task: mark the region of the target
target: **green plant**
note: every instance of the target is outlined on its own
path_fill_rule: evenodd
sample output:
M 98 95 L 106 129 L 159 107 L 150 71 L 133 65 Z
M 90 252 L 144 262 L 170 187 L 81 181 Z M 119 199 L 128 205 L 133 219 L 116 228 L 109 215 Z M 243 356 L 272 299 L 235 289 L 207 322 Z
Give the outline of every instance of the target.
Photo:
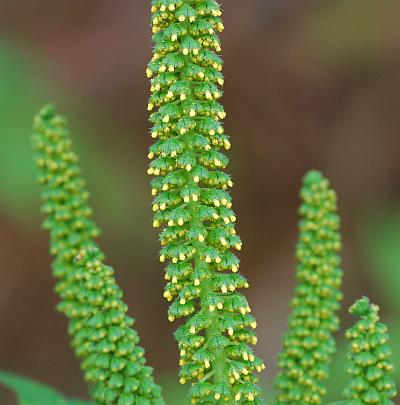
M 216 52 L 220 51 L 220 42 L 216 33 L 223 29 L 219 4 L 215 1 L 154 0 L 152 8 L 152 27 L 154 35 L 154 54 L 146 72 L 151 81 L 151 95 L 148 109 L 153 112 L 150 119 L 153 124 L 151 135 L 156 141 L 150 148 L 149 157 L 152 161 L 148 173 L 157 177 L 152 183 L 154 227 L 162 226 L 160 262 L 168 261 L 165 277 L 168 282 L 164 295 L 172 303 L 168 312 L 171 321 L 177 318 L 188 317 L 186 324 L 179 327 L 175 335 L 180 348 L 181 382 L 195 381 L 191 388 L 191 395 L 195 404 L 260 402 L 260 392 L 254 372 L 264 369 L 262 361 L 254 355 L 249 345 L 256 343 L 255 327 L 256 323 L 245 296 L 236 290 L 250 286 L 239 272 L 239 260 L 232 250 L 241 250 L 242 243 L 235 230 L 236 217 L 232 209 L 231 197 L 227 190 L 233 185 L 230 176 L 224 172 L 229 160 L 222 150 L 230 148 L 230 142 L 220 121 L 225 117 L 224 109 L 218 101 L 222 94 L 222 61 Z
M 347 370 L 352 378 L 350 383 L 344 392 L 345 397 L 350 401 L 349 405 L 379 404 L 384 405 L 389 405 L 394 404 L 390 399 L 396 396 L 396 386 L 390 375 L 393 371 L 393 366 L 390 360 L 391 350 L 388 344 L 389 337 L 387 333 L 387 326 L 379 321 L 378 306 L 370 303 L 368 298 L 364 297 L 356 302 L 348 311 L 353 315 L 361 318 L 355 325 L 346 331 L 346 337 L 349 341 L 348 363 Z
M 35 118 L 32 142 L 39 174 L 38 180 L 42 187 L 43 213 L 48 216 L 43 225 L 50 233 L 51 247 L 50 252 L 54 256 L 53 273 L 58 280 L 56 290 L 61 299 L 58 309 L 66 315 L 69 320 L 69 333 L 73 336 L 72 345 L 77 356 L 82 359 L 82 368 L 85 372 L 85 379 L 90 383 L 93 397 L 98 403 L 123 405 L 136 404 L 162 404 L 161 390 L 153 381 L 151 368 L 145 365 L 144 351 L 138 344 L 139 340 L 137 332 L 132 327 L 134 320 L 127 315 L 127 306 L 121 301 L 122 293 L 115 281 L 113 269 L 102 264 L 103 256 L 94 243 L 99 231 L 92 219 L 92 210 L 87 203 L 89 196 L 77 162 L 77 157 L 72 149 L 72 144 L 64 118 L 56 114 L 54 107 L 46 105 Z
M 282 370 L 278 375 L 276 385 L 279 391 L 277 404 L 295 403 L 320 404 L 326 393 L 325 382 L 329 375 L 329 364 L 335 349 L 335 341 L 332 335 L 339 327 L 339 319 L 337 313 L 342 295 L 340 291 L 342 276 L 342 271 L 339 267 L 341 260 L 339 254 L 341 246 L 339 228 L 340 222 L 337 213 L 337 198 L 335 192 L 329 188 L 329 182 L 319 172 L 311 171 L 305 176 L 303 187 L 300 194 L 303 201 L 300 210 L 301 220 L 299 224 L 300 235 L 296 255 L 298 261 L 297 272 L 297 284 L 294 297 L 291 304 L 292 312 L 289 318 L 289 328 L 284 337 L 284 350 L 279 356 L 278 367 Z
M 230 148 L 230 142 L 221 125 L 226 113 L 218 100 L 222 95 L 223 78 L 219 39 L 215 32 L 223 30 L 219 3 L 214 0 L 152 0 L 152 24 L 155 46 L 153 58 L 147 69 L 152 94 L 148 105 L 153 125 L 151 134 L 155 141 L 148 152 L 151 162 L 148 172 L 156 177 L 152 181 L 154 227 L 162 226 L 160 262 L 168 262 L 165 272 L 166 285 L 164 295 L 171 303 L 168 312 L 169 319 L 188 318 L 175 332 L 180 351 L 180 383 L 191 383 L 190 396 L 193 403 L 205 405 L 251 404 L 260 405 L 264 403 L 255 373 L 264 370 L 263 362 L 255 356 L 251 347 L 257 340 L 255 332 L 256 323 L 245 296 L 236 290 L 249 287 L 247 280 L 239 273 L 239 260 L 232 249 L 241 250 L 241 241 L 235 230 L 236 219 L 228 190 L 233 184 L 225 170 L 229 160 L 222 151 Z M 42 190 L 43 212 L 47 217 L 43 227 L 50 232 L 50 251 L 54 258 L 53 273 L 57 280 L 56 290 L 62 300 L 57 308 L 67 316 L 73 348 L 81 363 L 93 400 L 102 405 L 159 405 L 164 403 L 159 386 L 154 383 L 152 369 L 148 367 L 139 340 L 111 267 L 104 264 L 104 256 L 94 240 L 100 234 L 87 201 L 89 197 L 64 119 L 56 113 L 54 107 L 46 106 L 35 118 L 32 142 Z M 297 285 L 279 364 L 277 405 L 320 405 L 326 393 L 325 384 L 335 346 L 333 335 L 339 325 L 337 314 L 341 300 L 340 235 L 335 193 L 320 172 L 312 171 L 305 176 L 301 196 L 299 241 L 297 247 Z M 348 370 L 353 379 L 344 393 L 346 400 L 334 403 L 344 405 L 389 405 L 397 390 L 390 376 L 392 367 L 386 326 L 378 322 L 378 308 L 363 297 L 349 311 L 362 318 L 346 334 L 350 341 Z M 89 405 L 86 401 L 68 400 L 48 387 L 5 373 L 0 373 L 0 382 L 16 391 L 22 405 Z

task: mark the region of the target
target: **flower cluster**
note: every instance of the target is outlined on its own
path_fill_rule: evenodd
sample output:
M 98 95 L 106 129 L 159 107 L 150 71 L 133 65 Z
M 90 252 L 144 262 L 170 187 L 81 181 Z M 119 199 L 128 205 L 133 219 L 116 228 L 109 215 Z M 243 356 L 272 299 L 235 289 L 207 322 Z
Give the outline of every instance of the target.
M 339 308 L 342 295 L 340 291 L 342 276 L 339 253 L 341 246 L 339 230 L 339 218 L 337 214 L 337 200 L 335 192 L 329 188 L 329 182 L 319 172 L 311 171 L 305 176 L 301 196 L 303 203 L 300 208 L 301 221 L 299 225 L 300 235 L 296 254 L 298 262 L 297 271 L 298 284 L 291 304 L 292 312 L 289 318 L 289 327 L 284 337 L 284 350 L 279 356 L 279 366 L 281 370 L 277 378 L 276 386 L 279 391 L 277 404 L 320 404 L 326 392 L 324 382 L 328 376 L 328 368 L 335 345 L 332 333 L 338 329 L 339 320 L 336 314 Z
M 393 366 L 389 359 L 391 354 L 391 350 L 388 344 L 389 337 L 387 331 L 387 326 L 379 322 L 378 306 L 370 303 L 368 298 L 364 297 L 357 301 L 350 309 L 351 314 L 361 318 L 355 325 L 346 331 L 346 337 L 350 343 L 349 352 L 347 357 L 348 361 L 347 371 L 352 377 L 351 382 L 344 392 L 344 394 L 350 405 L 366 405 L 370 404 L 389 405 L 395 405 L 390 399 L 396 396 L 396 387 L 394 382 L 390 375 L 393 370 Z
M 192 380 L 191 396 L 194 403 L 205 404 L 225 403 L 258 404 L 262 402 L 255 372 L 264 369 L 262 361 L 254 355 L 250 345 L 256 344 L 256 323 L 245 296 L 237 291 L 250 285 L 239 272 L 239 259 L 232 250 L 241 250 L 242 243 L 235 230 L 236 217 L 232 209 L 232 201 L 228 190 L 233 184 L 230 177 L 224 170 L 228 164 L 228 158 L 222 151 L 230 148 L 230 142 L 221 122 L 226 115 L 222 106 L 218 101 L 221 97 L 224 80 L 222 73 L 222 60 L 217 54 L 220 50 L 220 42 L 217 33 L 223 30 L 220 7 L 216 0 L 152 0 L 152 26 L 154 45 L 154 55 L 148 66 L 147 75 L 151 80 L 151 95 L 148 107 L 153 125 L 151 135 L 155 142 L 150 148 L 149 157 L 152 161 L 147 173 L 156 176 L 152 183 L 154 227 L 162 227 L 160 261 L 167 263 L 165 277 L 168 282 L 164 295 L 172 303 L 169 309 L 169 320 L 188 316 L 186 323 L 178 328 L 176 335 L 180 351 L 180 380 L 183 384 Z
M 127 307 L 122 301 L 122 293 L 116 284 L 112 269 L 102 264 L 102 255 L 94 245 L 93 239 L 100 234 L 92 219 L 92 211 L 87 202 L 89 195 L 85 187 L 64 119 L 56 113 L 52 106 L 45 106 L 35 118 L 32 140 L 36 164 L 39 171 L 38 181 L 42 187 L 43 212 L 47 217 L 43 225 L 50 233 L 51 253 L 54 257 L 53 271 L 58 280 L 56 290 L 62 300 L 57 308 L 69 318 L 69 332 L 73 338 L 72 342 L 76 355 L 82 359 L 82 368 L 85 372 L 85 378 L 93 388 L 92 393 L 94 399 L 100 404 L 111 405 L 163 405 L 160 388 L 154 383 L 151 368 L 145 365 L 144 351 L 138 344 L 139 339 L 136 331 L 132 329 L 134 320 L 126 315 Z

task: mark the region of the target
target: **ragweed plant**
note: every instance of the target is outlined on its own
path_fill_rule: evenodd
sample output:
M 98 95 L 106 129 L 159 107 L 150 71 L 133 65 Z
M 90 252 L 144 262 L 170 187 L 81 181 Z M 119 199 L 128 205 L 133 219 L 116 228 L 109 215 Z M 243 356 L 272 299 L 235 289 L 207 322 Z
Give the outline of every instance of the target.
M 345 398 L 349 401 L 347 405 L 367 405 L 371 404 L 388 405 L 395 405 L 390 399 L 396 397 L 396 385 L 390 375 L 393 371 L 393 366 L 390 361 L 391 351 L 388 341 L 389 339 L 387 326 L 379 321 L 379 306 L 371 304 L 368 298 L 364 297 L 356 302 L 351 308 L 349 312 L 353 315 L 361 318 L 357 323 L 346 331 L 346 337 L 349 341 L 349 351 L 347 357 L 348 363 L 347 370 L 352 378 L 350 383 L 344 392 Z
M 277 404 L 321 404 L 326 391 L 324 382 L 329 376 L 328 367 L 335 349 L 335 342 L 332 334 L 338 329 L 339 319 L 336 314 L 340 306 L 342 271 L 339 266 L 341 260 L 339 254 L 341 247 L 339 228 L 339 218 L 337 214 L 337 198 L 335 193 L 329 186 L 329 182 L 319 172 L 311 171 L 305 176 L 303 187 L 300 194 L 303 202 L 300 208 L 299 239 L 296 252 L 298 285 L 295 290 L 295 295 L 291 303 L 292 311 L 289 318 L 289 327 L 284 337 L 284 350 L 279 356 L 278 365 L 281 370 L 277 378 L 276 385 L 278 392 Z
M 69 333 L 72 337 L 72 344 L 76 354 L 82 361 L 81 365 L 86 379 L 90 385 L 92 397 L 100 404 L 115 405 L 163 405 L 160 388 L 154 383 L 151 368 L 146 365 L 143 349 L 138 345 L 139 339 L 137 332 L 132 327 L 134 320 L 126 314 L 127 307 L 122 300 L 122 292 L 116 284 L 113 270 L 102 263 L 103 256 L 94 243 L 94 239 L 99 235 L 99 231 L 92 218 L 93 213 L 87 202 L 89 195 L 85 186 L 64 118 L 56 114 L 54 107 L 46 105 L 35 118 L 32 141 L 36 164 L 39 172 L 38 180 L 42 188 L 43 212 L 47 217 L 43 225 L 50 234 L 50 251 L 54 258 L 53 267 L 54 276 L 58 279 L 56 290 L 61 299 L 58 309 L 69 318 Z
M 191 393 L 193 403 L 205 404 L 262 403 L 255 373 L 264 369 L 263 362 L 255 356 L 251 347 L 257 340 L 255 332 L 256 324 L 245 296 L 237 290 L 250 287 L 247 281 L 239 272 L 239 259 L 232 250 L 241 250 L 242 243 L 235 230 L 236 217 L 232 209 L 232 200 L 228 190 L 233 185 L 230 177 L 224 170 L 228 164 L 228 157 L 222 152 L 231 146 L 221 121 L 226 115 L 219 101 L 222 95 L 222 60 L 217 54 L 221 49 L 217 33 L 223 30 L 220 6 L 216 0 L 152 0 L 152 26 L 154 45 L 154 55 L 148 66 L 147 75 L 151 80 L 151 95 L 148 108 L 152 113 L 150 119 L 154 125 L 150 133 L 155 142 L 150 148 L 149 157 L 152 161 L 148 173 L 157 177 L 152 182 L 154 227 L 162 227 L 160 261 L 167 262 L 165 277 L 168 282 L 164 295 L 172 303 L 168 312 L 170 321 L 187 316 L 187 322 L 180 326 L 175 334 L 180 350 L 180 383 L 192 382 Z

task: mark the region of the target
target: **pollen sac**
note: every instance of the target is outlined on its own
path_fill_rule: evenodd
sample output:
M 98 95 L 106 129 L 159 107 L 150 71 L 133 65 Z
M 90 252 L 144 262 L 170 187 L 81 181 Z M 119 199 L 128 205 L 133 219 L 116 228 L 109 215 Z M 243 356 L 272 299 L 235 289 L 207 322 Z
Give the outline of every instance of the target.
M 288 329 L 284 336 L 284 348 L 278 359 L 278 365 L 281 370 L 278 375 L 276 385 L 278 390 L 277 403 L 282 405 L 291 403 L 320 405 L 326 393 L 325 382 L 329 376 L 328 369 L 332 355 L 335 351 L 335 342 L 332 335 L 339 327 L 339 319 L 337 315 L 342 297 L 340 290 L 342 278 L 340 251 L 341 247 L 339 228 L 339 218 L 337 214 L 337 200 L 335 192 L 329 187 L 329 181 L 316 171 L 311 171 L 304 178 L 303 187 L 300 193 L 302 204 L 300 208 L 299 239 L 296 252 L 297 264 L 297 284 L 291 305 L 292 311 L 288 320 Z
M 391 375 L 394 368 L 390 360 L 391 353 L 391 349 L 388 343 L 389 340 L 388 329 L 386 325 L 379 322 L 379 307 L 371 303 L 368 298 L 364 297 L 357 301 L 349 310 L 351 314 L 360 318 L 355 325 L 349 328 L 346 332 L 346 337 L 349 342 L 349 350 L 347 356 L 347 371 L 351 376 L 351 380 L 348 386 L 344 391 L 344 395 L 347 400 L 362 404 L 393 404 L 391 399 L 395 397 L 397 393 L 396 385 Z
M 43 225 L 50 234 L 51 245 L 50 250 L 54 258 L 53 267 L 54 275 L 57 279 L 56 291 L 61 299 L 57 309 L 69 319 L 68 329 L 76 355 L 81 359 L 81 367 L 90 386 L 93 398 L 97 403 L 107 405 L 130 405 L 137 404 L 160 405 L 164 404 L 159 386 L 154 383 L 152 369 L 146 365 L 144 350 L 138 345 L 139 339 L 137 332 L 132 327 L 134 320 L 127 315 L 127 307 L 122 300 L 122 292 L 116 283 L 113 269 L 103 264 L 104 256 L 96 246 L 94 240 L 100 233 L 92 218 L 93 212 L 87 201 L 89 197 L 78 163 L 64 118 L 56 114 L 54 106 L 45 106 L 34 119 L 34 132 L 32 136 L 32 143 L 35 161 L 38 169 L 38 179 L 42 188 L 43 212 L 47 217 Z
M 225 170 L 230 160 L 224 153 L 232 146 L 222 122 L 226 115 L 220 100 L 223 95 L 222 58 L 217 54 L 221 49 L 220 40 L 217 34 L 223 30 L 220 6 L 216 0 L 152 0 L 152 25 L 154 53 L 147 70 L 151 93 L 149 102 L 151 137 L 155 140 L 148 155 L 151 160 L 148 171 L 154 178 L 151 182 L 154 214 L 153 226 L 161 228 L 160 237 L 161 248 L 160 261 L 166 264 L 164 297 L 171 303 L 168 313 L 169 321 L 185 317 L 187 323 L 180 326 L 176 334 L 180 353 L 180 383 L 191 383 L 191 399 L 194 404 L 218 404 L 223 403 L 262 404 L 256 373 L 264 369 L 263 362 L 253 354 L 251 347 L 257 340 L 255 332 L 256 322 L 246 299 L 239 291 L 249 286 L 247 280 L 238 273 L 240 261 L 235 253 L 242 248 L 242 242 L 235 229 L 236 216 L 232 208 L 232 199 L 228 191 L 234 184 Z

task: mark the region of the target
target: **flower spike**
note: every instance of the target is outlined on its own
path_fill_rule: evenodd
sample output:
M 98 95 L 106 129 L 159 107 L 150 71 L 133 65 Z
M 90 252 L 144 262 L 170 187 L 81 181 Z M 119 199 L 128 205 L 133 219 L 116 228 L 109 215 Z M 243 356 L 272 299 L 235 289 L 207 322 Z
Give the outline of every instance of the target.
M 311 171 L 305 176 L 301 193 L 302 203 L 300 210 L 301 220 L 299 226 L 300 235 L 297 247 L 296 255 L 298 262 L 296 275 L 298 283 L 291 305 L 292 311 L 289 318 L 289 327 L 284 337 L 284 348 L 279 357 L 278 365 L 281 370 L 277 377 L 276 386 L 278 390 L 277 404 L 297 404 L 302 405 L 311 404 L 320 405 L 326 393 L 325 381 L 328 377 L 328 367 L 335 349 L 335 342 L 332 335 L 339 327 L 339 319 L 337 314 L 342 296 L 340 290 L 343 271 L 339 268 L 341 259 L 339 253 L 341 246 L 339 228 L 339 218 L 337 214 L 337 200 L 335 192 L 329 188 L 329 181 L 316 171 Z
M 347 357 L 348 363 L 347 370 L 352 378 L 350 383 L 344 392 L 345 398 L 349 401 L 349 405 L 368 405 L 372 404 L 387 405 L 395 405 L 390 399 L 396 396 L 396 386 L 391 376 L 394 367 L 390 361 L 391 350 L 388 344 L 389 337 L 387 333 L 388 329 L 386 325 L 379 322 L 379 307 L 371 303 L 367 297 L 363 297 L 357 301 L 349 310 L 351 314 L 360 318 L 355 325 L 346 331 L 346 337 L 349 341 L 349 351 Z
M 77 162 L 64 118 L 56 114 L 54 107 L 46 105 L 34 119 L 34 133 L 32 137 L 32 144 L 39 173 L 38 180 L 42 188 L 43 212 L 47 217 L 42 226 L 50 232 L 51 247 L 50 251 L 54 258 L 53 267 L 54 276 L 58 279 L 56 290 L 61 299 L 58 309 L 66 315 L 69 320 L 69 332 L 72 337 L 72 344 L 76 354 L 82 361 L 81 367 L 90 386 L 92 396 L 100 405 L 162 405 L 161 389 L 154 383 L 151 368 L 145 365 L 144 351 L 138 344 L 139 340 L 137 332 L 132 327 L 134 320 L 126 315 L 127 307 L 122 301 L 122 292 L 116 284 L 113 270 L 102 263 L 103 255 L 95 245 L 93 240 L 98 236 L 99 231 L 92 218 L 93 213 L 87 202 L 89 196 Z
M 262 404 L 256 373 L 264 369 L 263 361 L 255 356 L 251 347 L 257 340 L 255 332 L 256 323 L 246 299 L 240 290 L 249 287 L 247 280 L 239 272 L 239 259 L 233 251 L 241 249 L 242 243 L 235 230 L 236 217 L 232 209 L 232 200 L 228 190 L 233 184 L 230 177 L 225 171 L 229 161 L 224 153 L 231 145 L 221 121 L 226 115 L 219 101 L 223 93 L 222 59 L 217 54 L 221 49 L 217 33 L 223 30 L 220 6 L 216 0 L 152 0 L 152 28 L 155 52 L 146 73 L 151 80 L 151 95 L 148 106 L 153 124 L 151 136 L 155 141 L 151 147 L 148 156 L 151 162 L 147 173 L 156 177 L 152 183 L 154 227 L 162 227 L 160 261 L 166 263 L 165 278 L 168 282 L 163 296 L 171 303 L 168 314 L 170 321 L 183 317 L 187 318 L 186 323 L 180 326 L 175 335 L 180 349 L 180 383 L 192 382 L 191 397 L 194 404 Z

